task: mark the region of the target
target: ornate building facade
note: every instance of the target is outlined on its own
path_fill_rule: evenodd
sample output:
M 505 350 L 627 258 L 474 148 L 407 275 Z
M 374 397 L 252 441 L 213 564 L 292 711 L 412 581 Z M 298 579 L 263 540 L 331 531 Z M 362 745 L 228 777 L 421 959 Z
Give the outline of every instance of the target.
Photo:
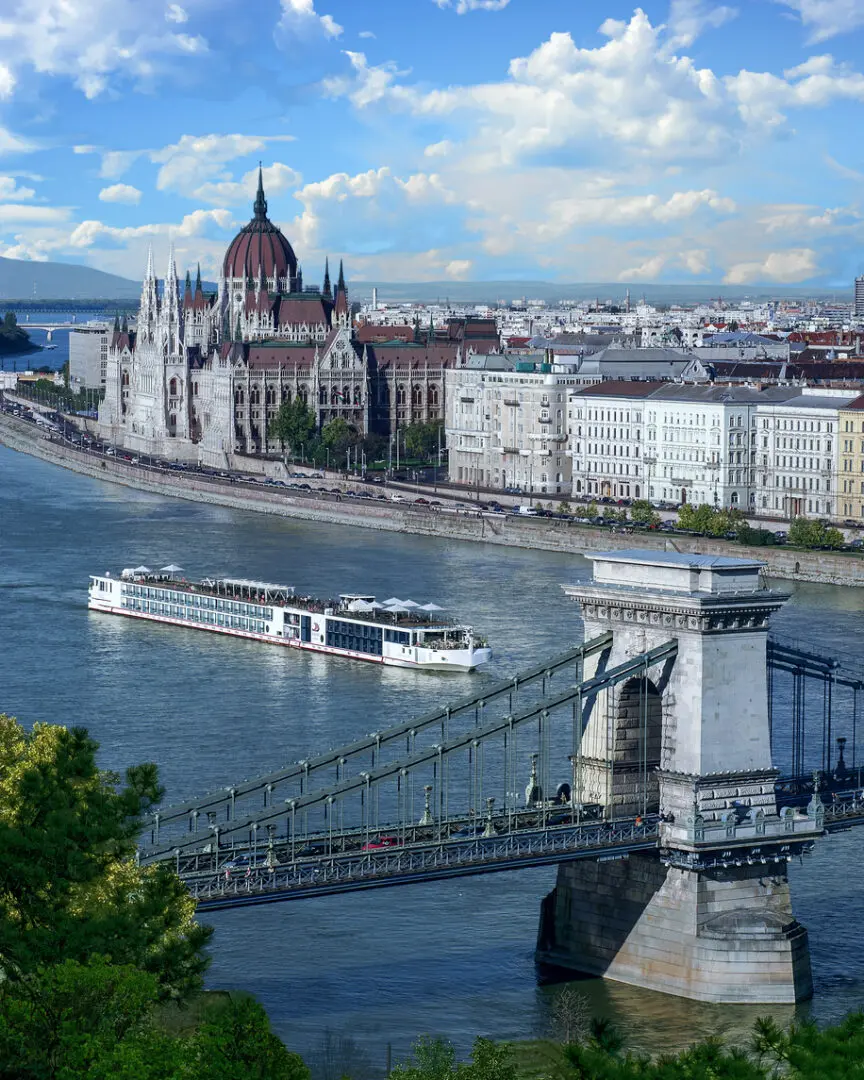
M 135 329 L 116 323 L 109 353 L 104 397 L 99 413 L 101 432 L 117 444 L 139 452 L 223 467 L 235 465 L 238 455 L 277 455 L 282 447 L 267 432 L 282 403 L 300 398 L 314 411 L 319 426 L 340 417 L 363 433 L 388 434 L 412 422 L 444 419 L 445 369 L 463 364 L 472 353 L 498 350 L 498 337 L 492 320 L 452 320 L 445 329 L 390 328 L 354 326 L 341 263 L 335 287 L 326 264 L 322 287 L 304 286 L 302 269 L 289 242 L 269 218 L 261 173 L 252 218 L 227 248 L 215 294 L 204 293 L 199 267 L 194 285 L 188 272 L 181 288 L 172 251 L 161 288 L 149 255 Z

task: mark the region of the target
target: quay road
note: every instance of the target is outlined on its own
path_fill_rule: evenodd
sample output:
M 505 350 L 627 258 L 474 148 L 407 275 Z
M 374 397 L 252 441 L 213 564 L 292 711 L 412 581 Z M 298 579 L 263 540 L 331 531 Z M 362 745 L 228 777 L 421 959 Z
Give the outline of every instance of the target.
M 131 470 L 168 475 L 185 474 L 216 484 L 232 483 L 240 490 L 289 489 L 294 497 L 340 502 L 348 498 L 392 503 L 405 510 L 445 513 L 494 519 L 512 515 L 517 506 L 561 502 L 561 497 L 533 493 L 483 492 L 485 501 L 479 499 L 479 492 L 447 483 L 423 484 L 407 480 L 388 480 L 357 475 L 328 476 L 301 465 L 305 472 L 291 472 L 288 464 L 284 465 L 289 481 L 232 471 L 176 462 L 150 455 L 128 452 L 82 432 L 65 418 L 31 400 L 7 393 L 0 395 L 0 411 L 33 421 L 27 412 L 34 409 L 55 418 L 56 431 L 46 427 L 45 436 L 53 441 L 64 442 L 82 452 L 114 462 Z M 575 512 L 568 514 L 539 510 L 540 514 L 573 524 L 606 528 L 616 532 L 625 531 L 620 524 L 599 517 L 590 519 L 579 514 L 590 504 L 617 509 L 620 505 L 611 500 L 589 500 L 568 496 L 566 500 Z M 666 506 L 655 508 L 662 522 L 660 531 L 673 535 L 693 535 L 674 527 L 677 511 Z M 784 519 L 768 519 L 753 515 L 747 520 L 755 527 L 783 530 L 789 523 Z M 861 526 L 845 523 L 841 529 L 849 540 L 859 537 Z M 321 484 L 326 479 L 337 487 Z

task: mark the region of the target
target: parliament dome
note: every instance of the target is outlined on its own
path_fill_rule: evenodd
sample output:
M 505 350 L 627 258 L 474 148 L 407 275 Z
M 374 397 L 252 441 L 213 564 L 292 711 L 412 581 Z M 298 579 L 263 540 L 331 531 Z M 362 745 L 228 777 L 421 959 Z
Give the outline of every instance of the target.
M 267 202 L 264 194 L 262 173 L 259 168 L 259 181 L 252 220 L 239 232 L 228 247 L 223 264 L 223 273 L 226 278 L 244 279 L 251 278 L 257 282 L 259 269 L 265 279 L 275 279 L 276 290 L 280 290 L 283 279 L 287 279 L 290 290 L 297 276 L 297 259 L 292 247 L 279 228 L 267 218 Z

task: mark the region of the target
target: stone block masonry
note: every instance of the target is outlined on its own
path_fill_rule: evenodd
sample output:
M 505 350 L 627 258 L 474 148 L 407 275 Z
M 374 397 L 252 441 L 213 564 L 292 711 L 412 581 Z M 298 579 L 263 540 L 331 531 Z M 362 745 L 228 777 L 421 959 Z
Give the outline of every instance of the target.
M 538 518 L 498 517 L 437 513 L 408 504 L 371 504 L 363 500 L 338 503 L 328 500 L 295 497 L 275 490 L 238 489 L 237 485 L 213 483 L 187 474 L 162 475 L 115 460 L 103 459 L 64 444 L 49 442 L 35 426 L 0 412 L 0 441 L 9 447 L 86 475 L 166 496 L 301 519 L 506 546 L 580 554 L 633 546 L 634 537 L 604 529 L 576 526 L 560 520 Z M 733 555 L 756 559 L 766 564 L 768 575 L 786 580 L 864 587 L 864 558 L 825 552 L 799 552 L 776 548 L 747 548 L 702 538 L 676 537 L 674 543 L 682 552 Z M 644 533 L 638 537 L 639 545 L 663 550 L 669 542 L 663 537 Z
M 813 994 L 806 930 L 794 920 L 785 864 L 700 872 L 664 866 L 655 855 L 641 853 L 622 860 L 605 862 L 581 861 L 560 865 L 556 887 L 543 903 L 537 951 L 538 960 L 654 990 L 703 1001 L 747 1004 L 794 1003 Z

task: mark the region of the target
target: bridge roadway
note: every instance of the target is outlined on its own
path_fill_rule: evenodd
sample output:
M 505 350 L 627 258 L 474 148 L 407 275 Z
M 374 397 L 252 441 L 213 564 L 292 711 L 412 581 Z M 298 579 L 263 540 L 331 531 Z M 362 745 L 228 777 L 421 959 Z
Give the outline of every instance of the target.
M 302 846 L 283 841 L 261 845 L 249 845 L 218 853 L 201 854 L 178 861 L 177 870 L 202 912 L 294 900 L 461 877 L 554 865 L 578 859 L 623 859 L 634 853 L 660 853 L 660 818 L 657 814 L 617 821 L 572 821 L 570 809 L 550 806 L 504 817 L 488 817 L 485 825 L 472 823 L 481 836 L 455 836 L 453 830 L 465 825 L 465 818 L 429 826 L 381 828 L 373 837 L 361 830 L 304 838 Z M 825 832 L 833 833 L 864 825 L 864 792 L 854 791 L 825 807 Z M 800 850 L 793 844 L 766 844 L 762 849 L 764 862 L 791 860 Z M 752 836 L 742 836 L 739 841 L 731 838 L 723 854 L 728 863 L 736 863 L 736 844 L 742 847 L 741 859 L 752 858 Z M 312 853 L 317 844 L 322 853 Z

